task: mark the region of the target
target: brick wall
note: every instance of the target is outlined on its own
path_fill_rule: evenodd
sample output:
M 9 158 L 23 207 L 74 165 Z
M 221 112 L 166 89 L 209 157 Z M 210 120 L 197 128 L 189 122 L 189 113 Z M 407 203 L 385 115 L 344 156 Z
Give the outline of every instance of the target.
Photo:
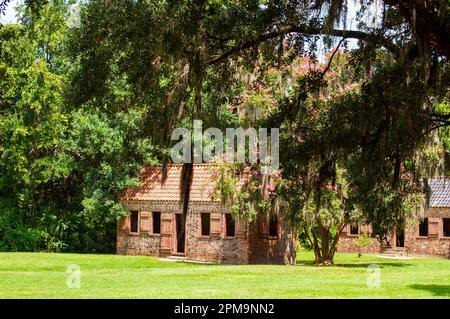
M 130 223 L 128 217 L 123 217 L 118 223 L 117 228 L 116 251 L 117 254 L 128 255 L 145 255 L 160 256 L 160 234 L 153 234 L 148 230 L 144 230 L 141 228 L 142 224 L 142 219 L 139 228 L 139 233 L 130 233 Z M 151 213 L 148 218 L 150 223 L 152 218 Z
M 160 256 L 160 236 L 156 236 L 143 233 L 137 235 L 121 232 L 117 237 L 116 253 L 123 255 L 141 255 Z
M 136 201 L 132 202 L 127 202 L 123 203 L 124 207 L 131 211 L 140 211 L 139 227 L 139 234 L 130 233 L 130 222 L 128 217 L 121 218 L 117 225 L 116 252 L 117 254 L 128 255 L 139 255 L 160 256 L 165 255 L 161 253 L 161 234 L 152 234 L 153 223 L 151 211 L 163 211 L 174 212 L 179 210 L 179 205 L 166 203 L 151 203 L 143 201 Z
M 450 258 L 450 237 L 443 237 L 443 218 L 450 218 L 450 208 L 429 208 L 426 213 L 429 222 L 428 231 L 428 237 L 423 237 L 419 236 L 419 219 L 411 219 L 407 221 L 405 228 L 405 233 L 404 248 L 408 255 L 432 255 Z M 358 248 L 355 243 L 358 236 L 356 235 L 350 235 L 348 224 L 342 233 L 338 243 L 338 251 L 347 252 L 358 252 Z M 363 249 L 362 252 L 377 253 L 380 251 L 380 246 L 377 240 L 373 239 L 371 245 Z M 370 226 L 362 226 L 361 231 L 370 232 Z
M 338 241 L 337 250 L 339 252 L 357 252 L 361 251 L 361 253 L 372 253 L 376 254 L 380 253 L 380 246 L 379 242 L 375 239 L 372 238 L 371 241 L 370 245 L 361 249 L 356 245 L 356 241 L 357 237 L 349 236 L 342 236 L 342 234 Z
M 450 218 L 450 208 L 430 208 L 427 212 L 428 220 L 429 224 L 427 237 L 419 237 L 418 222 L 417 220 L 410 220 L 407 224 L 405 231 L 405 247 L 409 254 L 422 255 L 435 255 L 450 258 L 450 237 L 443 237 L 443 218 Z
M 236 222 L 235 231 L 235 236 L 227 238 L 225 235 L 225 213 L 230 212 L 227 210 L 222 210 L 218 204 L 217 206 L 191 206 L 188 214 L 186 228 L 186 257 L 191 260 L 202 261 L 217 263 L 243 264 L 248 263 L 248 243 L 246 233 L 246 223 L 242 223 Z M 202 212 L 211 213 L 211 227 L 210 236 L 201 236 L 201 220 L 200 215 Z
M 185 256 L 190 260 L 217 263 L 244 264 L 249 263 L 267 263 L 290 264 L 295 263 L 295 237 L 288 229 L 287 223 L 280 220 L 279 238 L 275 239 L 260 235 L 258 222 L 246 222 L 236 221 L 234 237 L 225 237 L 225 213 L 231 212 L 217 203 L 191 203 L 189 209 L 186 222 L 185 245 Z M 168 203 L 157 203 L 141 201 L 142 202 L 127 202 L 122 204 L 131 211 L 140 211 L 139 234 L 130 233 L 129 217 L 123 218 L 118 224 L 116 250 L 118 254 L 163 256 L 170 255 L 173 248 L 174 236 L 173 223 L 167 224 L 169 228 L 165 230 L 163 224 L 160 235 L 151 234 L 152 224 L 152 211 L 160 211 L 163 219 L 174 219 L 174 213 L 181 213 L 181 208 L 178 204 Z M 211 214 L 210 236 L 201 236 L 201 212 Z
M 269 236 L 268 229 L 268 223 L 267 218 L 259 217 L 254 222 L 250 223 L 248 228 L 249 256 L 249 263 L 260 263 L 283 264 L 296 264 L 296 242 L 294 232 L 291 230 L 286 221 L 279 219 L 278 224 L 278 236 L 275 238 Z
M 346 225 L 341 233 L 337 246 L 337 252 L 351 252 L 374 253 L 380 253 L 380 243 L 374 238 L 370 238 L 370 243 L 367 247 L 360 248 L 356 245 L 356 241 L 359 235 L 350 234 L 350 225 Z M 366 233 L 371 233 L 371 227 L 366 225 L 361 225 L 363 226 L 359 226 L 359 234 Z

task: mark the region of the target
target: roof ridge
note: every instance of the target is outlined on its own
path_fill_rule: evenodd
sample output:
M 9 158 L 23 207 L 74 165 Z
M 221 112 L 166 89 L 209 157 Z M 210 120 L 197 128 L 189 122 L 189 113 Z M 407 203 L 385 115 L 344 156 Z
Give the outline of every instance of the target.
M 121 200 L 163 201 L 174 202 L 180 202 L 182 170 L 183 164 L 179 163 L 166 163 L 166 174 L 163 179 L 163 165 L 153 164 L 146 163 L 139 175 L 141 185 L 135 188 L 131 187 L 127 189 L 121 197 Z M 215 182 L 211 177 L 216 169 L 218 164 L 214 163 L 193 163 L 193 170 L 189 200 L 193 202 L 216 202 L 219 200 L 213 198 L 212 194 L 215 187 Z
M 217 166 L 220 164 L 216 163 L 192 163 L 194 167 L 195 166 Z M 145 163 L 144 166 L 149 167 L 161 167 L 164 165 L 160 164 L 155 164 Z M 166 166 L 180 166 L 180 167 L 184 164 L 182 163 L 166 163 Z

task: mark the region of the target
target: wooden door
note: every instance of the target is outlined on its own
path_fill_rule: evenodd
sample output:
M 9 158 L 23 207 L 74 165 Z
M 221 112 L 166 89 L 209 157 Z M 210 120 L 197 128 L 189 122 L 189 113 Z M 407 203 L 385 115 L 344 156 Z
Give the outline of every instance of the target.
M 173 234 L 174 230 L 173 223 L 174 225 L 173 219 L 174 219 L 173 215 L 175 214 L 171 213 L 163 213 L 162 211 L 161 216 L 161 230 L 160 234 L 161 242 L 161 246 L 160 250 L 161 254 L 171 254 L 173 251 L 174 245 Z

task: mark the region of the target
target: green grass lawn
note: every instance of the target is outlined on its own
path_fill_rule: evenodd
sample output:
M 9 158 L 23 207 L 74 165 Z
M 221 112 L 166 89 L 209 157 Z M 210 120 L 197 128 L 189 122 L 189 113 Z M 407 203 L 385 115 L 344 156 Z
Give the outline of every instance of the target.
M 312 252 L 303 251 L 298 254 L 298 264 L 293 266 L 279 265 L 211 265 L 161 261 L 154 257 L 36 253 L 0 253 L 0 298 L 450 298 L 450 260 L 426 258 L 403 260 L 382 259 L 368 254 L 359 259 L 355 254 L 338 254 L 335 261 L 337 265 L 325 267 L 312 265 Z M 70 289 L 66 287 L 67 267 L 71 263 L 79 265 L 81 269 L 81 289 Z M 367 266 L 373 262 L 381 267 L 381 287 L 377 289 L 367 287 Z

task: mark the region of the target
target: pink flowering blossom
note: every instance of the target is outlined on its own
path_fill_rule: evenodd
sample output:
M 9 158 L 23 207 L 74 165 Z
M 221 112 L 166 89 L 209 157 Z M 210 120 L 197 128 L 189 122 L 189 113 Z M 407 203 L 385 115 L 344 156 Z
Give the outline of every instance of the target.
M 252 174 L 253 177 L 258 177 L 259 175 L 259 171 L 255 170 L 253 170 L 251 174 Z
M 321 186 L 320 189 L 322 190 L 326 190 L 337 191 L 337 187 L 334 185 L 327 184 L 329 185 Z
M 277 170 L 273 173 L 273 177 L 276 179 L 281 179 L 281 174 L 279 170 Z
M 212 176 L 214 177 L 218 177 L 220 175 L 219 171 L 216 170 L 212 172 Z

